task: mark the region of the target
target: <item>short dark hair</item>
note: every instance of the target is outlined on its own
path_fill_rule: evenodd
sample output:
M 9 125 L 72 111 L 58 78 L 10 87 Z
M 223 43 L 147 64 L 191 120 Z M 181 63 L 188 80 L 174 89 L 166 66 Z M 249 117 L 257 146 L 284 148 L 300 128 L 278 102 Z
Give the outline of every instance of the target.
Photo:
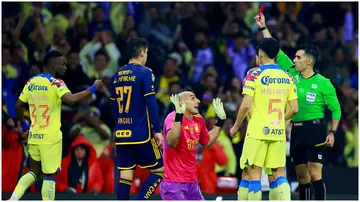
M 145 39 L 139 38 L 131 38 L 127 43 L 126 53 L 127 53 L 129 59 L 138 57 L 140 55 L 141 51 L 146 49 L 147 47 L 148 49 L 148 43 Z
M 48 62 L 52 59 L 55 58 L 61 57 L 63 56 L 61 52 L 57 50 L 53 50 L 49 52 L 48 52 L 45 57 L 43 61 L 43 65 L 46 67 Z
M 111 60 L 110 59 L 107 53 L 102 49 L 98 50 L 95 54 L 95 57 L 93 58 L 95 58 L 100 55 L 104 55 L 105 56 L 107 61 Z
M 316 63 L 317 60 L 319 55 L 318 49 L 313 44 L 307 43 L 305 44 L 300 45 L 297 47 L 297 51 L 302 50 L 304 50 L 305 54 L 311 56 L 313 58 L 313 62 Z
M 271 59 L 275 59 L 278 54 L 279 50 L 280 50 L 280 46 L 277 40 L 273 38 L 265 38 L 260 41 L 259 42 L 256 49 L 257 49 L 257 56 L 258 54 L 260 49 L 265 52 L 267 56 Z

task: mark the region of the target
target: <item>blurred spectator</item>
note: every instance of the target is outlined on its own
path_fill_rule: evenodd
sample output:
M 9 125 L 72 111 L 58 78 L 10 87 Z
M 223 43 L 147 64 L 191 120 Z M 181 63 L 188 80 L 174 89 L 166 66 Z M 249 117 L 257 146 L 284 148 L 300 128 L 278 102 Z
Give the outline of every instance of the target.
M 103 152 L 97 161 L 101 169 L 101 173 L 103 177 L 104 181 L 103 186 L 101 192 L 104 193 L 114 193 L 115 188 L 114 179 L 115 175 L 114 172 L 115 160 L 113 155 L 115 150 L 114 151 L 114 146 L 110 145 L 109 145 L 105 147 Z
M 79 52 L 74 49 L 71 49 L 68 54 L 67 59 L 67 69 L 65 74 L 63 78 L 63 82 L 64 81 L 71 92 L 76 92 L 76 88 L 83 85 L 89 85 L 93 83 L 91 81 L 85 73 L 83 67 L 80 63 Z
M 213 51 L 209 46 L 209 39 L 207 33 L 204 31 L 197 31 L 195 35 L 195 39 L 196 49 L 194 50 L 195 56 L 195 63 L 193 68 L 192 81 L 192 82 L 196 83 L 199 81 L 204 70 L 206 65 L 212 65 L 214 62 L 214 58 Z
M 234 123 L 231 118 L 227 118 L 220 133 L 218 140 L 217 140 L 223 149 L 228 159 L 228 160 L 227 164 L 223 165 L 216 165 L 216 171 L 217 175 L 222 176 L 235 176 L 236 172 L 237 164 L 237 160 L 229 134 L 230 129 L 233 125 Z
M 104 8 L 98 6 L 94 8 L 93 9 L 93 18 L 90 24 L 88 29 L 89 31 L 90 40 L 91 39 L 96 36 L 97 33 L 107 31 L 106 33 L 111 35 L 113 34 L 113 30 L 111 25 L 109 21 L 105 19 L 105 15 Z
M 104 149 L 110 142 L 111 131 L 109 127 L 103 123 L 100 119 L 100 110 L 95 107 L 90 107 L 78 112 L 76 118 L 78 123 L 73 126 L 70 132 L 73 139 L 77 138 L 79 136 L 84 136 L 92 145 L 96 152 L 96 157 L 100 156 Z
M 84 137 L 80 136 L 75 139 L 72 144 L 69 152 L 67 156 L 62 160 L 61 171 L 57 175 L 57 184 L 56 188 L 57 192 L 65 192 L 77 194 L 82 193 L 87 193 L 98 194 L 101 192 L 103 185 L 103 179 L 100 167 L 97 161 L 96 152 L 94 148 L 88 140 Z
M 215 170 L 215 165 L 223 166 L 227 164 L 228 163 L 228 159 L 226 154 L 224 151 L 223 147 L 217 142 L 215 142 L 212 146 L 212 147 L 208 149 L 204 149 L 202 153 L 202 158 L 198 164 L 197 167 L 197 176 L 199 183 L 200 188 L 204 193 L 209 194 L 214 194 L 216 190 L 217 184 L 217 176 Z
M 237 76 L 242 82 L 245 77 L 246 72 L 249 68 L 250 67 L 255 65 L 255 59 L 256 51 L 254 47 L 251 43 L 249 43 L 248 37 L 247 37 L 243 34 L 239 32 L 234 37 L 233 41 L 233 45 L 228 49 L 227 56 L 230 57 L 230 64 L 231 64 L 236 76 Z
M 2 124 L 2 164 L 7 166 L 2 168 L 2 188 L 3 192 L 11 192 L 15 189 L 17 182 L 22 175 L 25 171 L 28 166 L 25 148 L 23 145 L 24 140 L 28 137 L 22 133 L 22 128 L 20 124 L 15 122 L 13 118 L 8 117 L 3 111 L 2 115 L 3 119 Z

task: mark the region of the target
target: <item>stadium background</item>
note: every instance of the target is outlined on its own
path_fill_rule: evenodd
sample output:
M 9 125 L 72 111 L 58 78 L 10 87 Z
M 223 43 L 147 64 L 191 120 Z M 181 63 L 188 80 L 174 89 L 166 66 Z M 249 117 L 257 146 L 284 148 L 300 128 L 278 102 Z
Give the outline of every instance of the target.
M 19 135 L 21 129 L 13 119 L 15 102 L 24 85 L 28 79 L 42 71 L 42 60 L 46 52 L 52 49 L 60 50 L 67 58 L 67 72 L 63 79 L 73 93 L 87 88 L 97 78 L 102 78 L 107 89 L 109 85 L 109 79 L 118 67 L 126 63 L 127 59 L 124 51 L 126 40 L 132 37 L 143 37 L 149 40 L 149 52 L 147 66 L 152 69 L 156 78 L 156 88 L 161 117 L 171 110 L 169 95 L 177 92 L 185 86 L 191 86 L 202 103 L 200 108 L 209 128 L 214 124 L 215 116 L 211 108 L 211 99 L 217 96 L 222 98 L 229 117 L 225 123 L 218 142 L 219 146 L 209 150 L 198 149 L 198 169 L 200 184 L 206 198 L 211 199 L 212 195 L 231 194 L 224 198 L 236 199 L 235 192 L 231 186 L 224 186 L 224 181 L 237 188 L 235 178 L 241 179 L 241 172 L 238 165 L 246 123 L 240 128 L 238 137 L 232 139 L 228 134 L 241 101 L 241 86 L 246 70 L 254 66 L 256 41 L 263 37 L 253 19 L 259 8 L 260 2 L 250 3 L 241 2 L 225 3 L 214 3 L 118 2 L 84 3 L 69 2 L 19 3 L 7 2 L 2 4 L 2 192 L 4 197 L 13 190 L 20 176 L 27 171 L 28 159 L 24 137 Z M 317 45 L 321 52 L 320 58 L 315 70 L 330 78 L 336 88 L 342 108 L 342 118 L 334 148 L 326 151 L 324 173 L 329 197 L 335 199 L 357 199 L 358 187 L 358 9 L 358 3 L 273 3 L 266 3 L 265 13 L 269 30 L 280 42 L 282 50 L 293 59 L 297 45 L 306 42 L 312 42 Z M 72 141 L 79 136 L 85 136 L 98 155 L 88 157 L 89 163 L 96 171 L 87 178 L 97 179 L 92 186 L 101 187 L 101 190 L 85 190 L 87 195 L 71 194 L 65 189 L 59 190 L 57 198 L 77 198 L 90 199 L 96 196 L 100 199 L 114 198 L 114 195 L 103 195 L 113 192 L 116 176 L 114 176 L 111 137 L 114 122 L 110 116 L 109 94 L 107 90 L 92 95 L 80 104 L 72 106 L 62 105 L 63 156 L 68 159 Z M 136 193 L 139 185 L 148 173 L 142 170 L 137 170 L 131 193 Z M 30 194 L 24 197 L 40 199 L 41 182 L 29 189 Z M 288 158 L 287 173 L 290 182 L 297 182 L 293 167 Z M 57 181 L 57 185 L 68 177 L 68 170 Z M 296 183 L 292 183 L 293 197 L 297 196 Z M 223 155 L 222 159 L 216 159 L 214 153 Z M 326 118 L 330 124 L 331 116 L 327 111 Z

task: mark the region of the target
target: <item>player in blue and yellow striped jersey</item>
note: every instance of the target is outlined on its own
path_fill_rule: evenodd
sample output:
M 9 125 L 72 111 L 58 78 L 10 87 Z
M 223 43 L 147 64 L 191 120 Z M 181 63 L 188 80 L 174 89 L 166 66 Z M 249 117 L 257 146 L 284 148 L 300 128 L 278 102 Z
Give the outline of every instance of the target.
M 117 200 L 130 200 L 130 189 L 136 165 L 141 167 L 150 169 L 151 174 L 143 184 L 137 197 L 138 200 L 144 199 L 148 199 L 159 185 L 163 178 L 163 161 L 161 153 L 159 149 L 163 143 L 163 135 L 162 137 L 158 111 L 158 107 L 153 84 L 155 78 L 150 69 L 144 66 L 147 60 L 147 40 L 137 38 L 129 40 L 127 47 L 127 53 L 130 59 L 128 64 L 120 68 L 111 79 L 111 88 L 110 88 L 113 112 L 113 116 L 116 118 L 115 139 L 117 160 L 116 165 L 120 173 L 119 183 L 117 189 Z M 151 132 L 151 124 L 156 132 L 154 136 Z
M 54 200 L 55 196 L 55 182 L 56 172 L 60 169 L 62 153 L 62 132 L 60 131 L 61 123 L 61 105 L 62 101 L 71 104 L 81 100 L 102 87 L 102 81 L 96 80 L 93 86 L 86 90 L 75 94 L 70 92 L 62 80 L 55 78 L 55 74 L 62 76 L 66 70 L 66 60 L 59 51 L 51 51 L 46 56 L 44 60 L 44 73 L 32 77 L 26 84 L 16 104 L 17 119 L 22 123 L 23 132 L 29 132 L 28 136 L 28 140 L 30 159 L 30 168 L 28 173 L 21 177 L 10 199 L 11 200 L 19 200 L 27 189 L 34 183 L 41 172 L 45 175 L 42 188 L 42 196 L 43 200 Z M 31 127 L 24 119 L 24 107 L 29 104 L 29 108 L 31 123 Z

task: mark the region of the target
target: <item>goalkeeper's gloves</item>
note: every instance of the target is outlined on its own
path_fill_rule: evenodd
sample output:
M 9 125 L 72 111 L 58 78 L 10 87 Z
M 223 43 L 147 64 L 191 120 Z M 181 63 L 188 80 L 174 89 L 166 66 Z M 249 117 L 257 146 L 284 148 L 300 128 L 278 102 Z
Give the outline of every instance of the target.
M 212 103 L 215 113 L 219 119 L 218 120 L 216 124 L 214 125 L 221 128 L 222 128 L 223 125 L 226 118 L 226 114 L 224 109 L 223 104 L 220 98 L 215 98 Z
M 181 107 L 179 103 L 179 98 L 177 94 L 173 95 L 171 95 L 170 100 L 174 105 L 175 106 L 176 114 L 175 118 L 175 122 L 181 122 L 186 109 L 186 105 L 184 102 Z
M 226 114 L 224 109 L 223 104 L 220 98 L 214 98 L 212 103 L 213 105 L 213 106 L 215 113 L 219 119 L 220 118 L 221 120 L 225 120 L 226 118 Z

